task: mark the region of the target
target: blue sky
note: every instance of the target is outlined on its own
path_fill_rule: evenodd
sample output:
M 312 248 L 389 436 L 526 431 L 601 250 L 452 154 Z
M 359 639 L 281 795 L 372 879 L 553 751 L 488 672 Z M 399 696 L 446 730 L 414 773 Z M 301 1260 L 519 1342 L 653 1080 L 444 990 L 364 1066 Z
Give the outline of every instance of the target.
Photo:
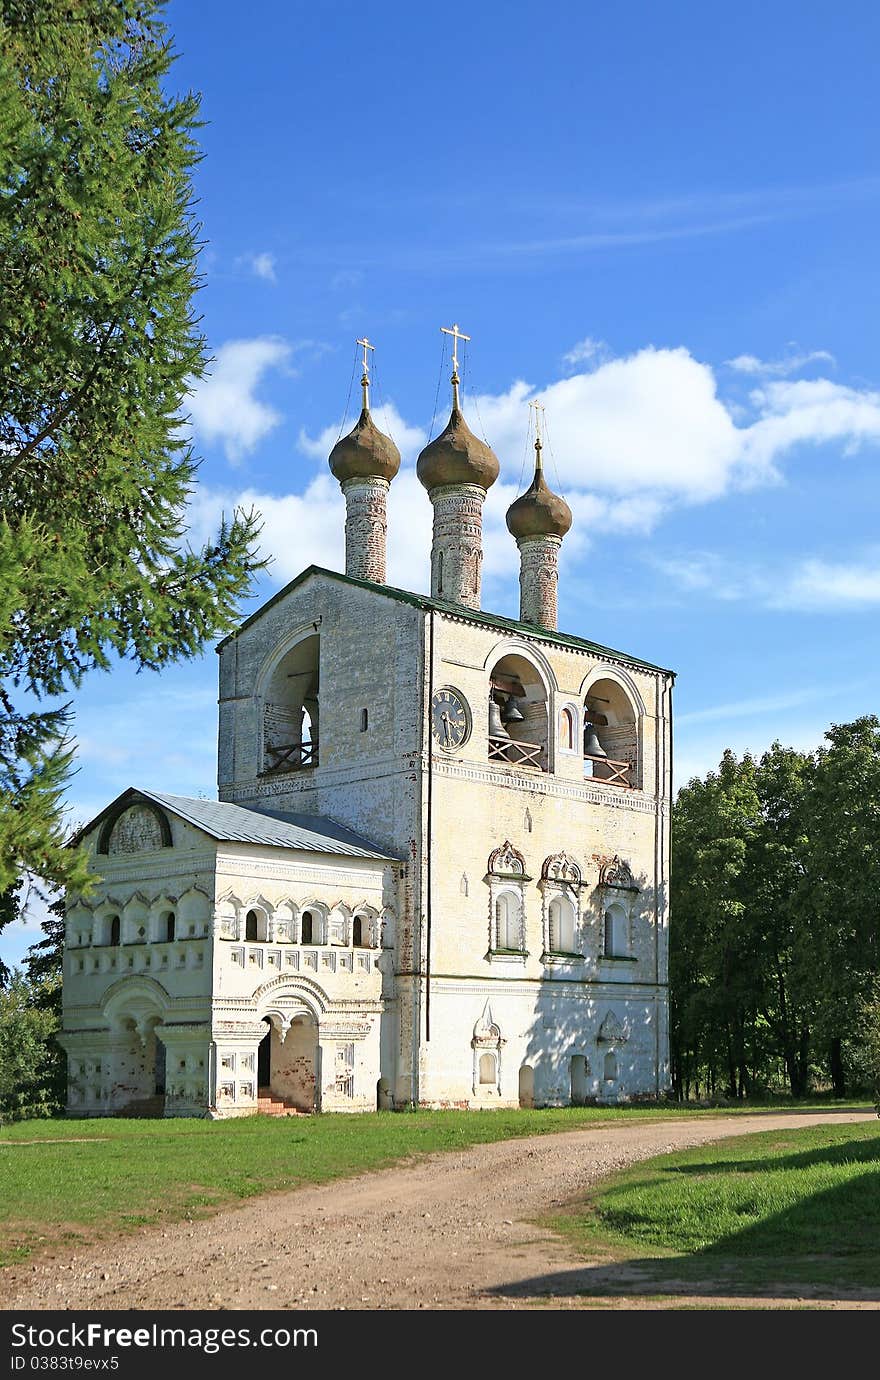
M 711 769 L 726 746 L 760 751 L 774 739 L 812 748 L 828 724 L 878 709 L 880 576 L 880 400 L 878 222 L 880 183 L 876 65 L 880 10 L 867 0 L 730 5 L 483 2 L 468 8 L 302 3 L 172 0 L 166 11 L 179 54 L 175 83 L 202 91 L 204 157 L 195 176 L 205 243 L 200 307 L 215 366 L 192 400 L 195 441 L 203 462 L 192 517 L 194 537 L 208 536 L 221 510 L 252 501 L 264 514 L 266 550 L 276 558 L 260 599 L 311 562 L 342 564 L 342 501 L 325 465 L 347 403 L 356 335 L 377 342 L 376 418 L 399 442 L 405 465 L 392 488 L 389 580 L 414 589 L 427 587 L 431 508 L 412 471 L 431 425 L 441 363 L 441 326 L 457 321 L 469 335 L 465 412 L 498 452 L 503 472 L 487 503 L 484 608 L 517 614 L 517 551 L 502 522 L 522 476 L 531 396 L 544 399 L 550 438 L 549 480 L 569 498 L 576 522 L 563 550 L 559 626 L 677 670 L 677 780 Z M 121 667 L 87 682 L 75 698 L 81 767 L 70 791 L 73 818 L 87 819 L 129 784 L 214 794 L 216 661 L 212 650 L 199 661 L 152 677 Z M 2 939 L 7 961 L 31 938 L 23 928 Z M 449 407 L 446 365 L 437 414 Z

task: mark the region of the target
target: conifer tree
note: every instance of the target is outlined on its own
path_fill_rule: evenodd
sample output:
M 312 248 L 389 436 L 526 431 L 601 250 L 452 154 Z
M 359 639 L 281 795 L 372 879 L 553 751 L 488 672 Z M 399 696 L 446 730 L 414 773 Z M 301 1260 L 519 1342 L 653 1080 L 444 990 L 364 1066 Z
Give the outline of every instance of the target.
M 198 98 L 166 94 L 172 51 L 157 0 L 0 0 L 0 684 L 0 893 L 28 870 L 57 885 L 84 886 L 88 876 L 82 856 L 64 847 L 63 792 L 72 764 L 69 709 L 61 702 L 91 669 L 108 669 L 117 656 L 152 670 L 197 653 L 208 639 L 231 630 L 237 604 L 258 568 L 256 515 L 236 511 L 211 544 L 197 551 L 186 545 L 185 511 L 197 470 L 185 427 L 187 393 L 206 368 L 205 345 L 194 310 L 199 228 L 193 219 L 191 173 L 197 158 Z

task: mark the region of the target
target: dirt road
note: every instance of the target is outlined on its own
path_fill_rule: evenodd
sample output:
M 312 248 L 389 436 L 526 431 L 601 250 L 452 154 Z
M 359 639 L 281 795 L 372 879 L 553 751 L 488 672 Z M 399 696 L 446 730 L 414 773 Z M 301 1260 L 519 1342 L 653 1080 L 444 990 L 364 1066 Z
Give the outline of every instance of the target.
M 659 1306 L 647 1299 L 639 1301 L 639 1275 L 631 1267 L 607 1266 L 597 1269 L 531 1220 L 578 1196 L 600 1177 L 643 1158 L 735 1134 L 874 1119 L 872 1113 L 776 1114 L 597 1125 L 582 1130 L 487 1145 L 421 1159 L 399 1167 L 325 1185 L 269 1195 L 203 1220 L 154 1230 L 11 1269 L 0 1277 L 4 1308 L 59 1309 L 509 1309 L 529 1307 L 531 1298 L 556 1309 L 574 1306 L 578 1287 L 600 1288 L 607 1307 Z M 880 1307 L 880 1293 L 856 1300 L 820 1294 L 815 1303 L 827 1307 Z M 717 1300 L 717 1282 L 707 1281 L 700 1301 Z M 796 1307 L 797 1291 L 775 1303 Z

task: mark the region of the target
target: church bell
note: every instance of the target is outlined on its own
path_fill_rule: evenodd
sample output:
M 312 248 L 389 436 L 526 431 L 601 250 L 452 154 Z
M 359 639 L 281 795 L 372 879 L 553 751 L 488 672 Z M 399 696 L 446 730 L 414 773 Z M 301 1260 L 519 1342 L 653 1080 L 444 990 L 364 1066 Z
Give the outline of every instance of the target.
M 517 704 L 517 697 L 511 693 L 508 697 L 502 710 L 500 716 L 501 721 L 504 725 L 514 722 L 522 722 L 524 717 Z
M 509 738 L 509 733 L 502 721 L 502 716 L 500 707 L 494 697 L 490 697 L 489 702 L 489 737 L 498 737 Z
M 594 726 L 588 723 L 585 728 L 584 751 L 584 755 L 590 757 L 599 757 L 603 758 L 607 757 L 607 753 L 602 746 L 600 742 Z

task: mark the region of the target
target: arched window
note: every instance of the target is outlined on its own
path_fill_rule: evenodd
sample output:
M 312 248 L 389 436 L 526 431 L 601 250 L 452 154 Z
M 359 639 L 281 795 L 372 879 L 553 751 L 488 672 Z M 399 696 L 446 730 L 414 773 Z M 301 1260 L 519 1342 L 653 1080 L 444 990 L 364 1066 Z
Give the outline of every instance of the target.
M 112 945 L 118 945 L 120 942 L 120 928 L 121 924 L 119 915 L 115 915 L 110 918 L 109 937 L 109 943 Z
M 301 922 L 301 942 L 304 944 L 311 944 L 315 942 L 315 929 L 314 916 L 312 911 L 308 910 L 302 913 Z
M 175 941 L 176 919 L 174 911 L 167 911 L 163 917 L 164 927 L 163 939 L 167 942 Z
M 352 927 L 352 943 L 354 947 L 369 947 L 369 920 L 367 916 L 355 915 Z
M 487 1052 L 480 1055 L 479 1062 L 479 1083 L 482 1085 L 495 1085 L 497 1082 L 497 1067 L 495 1053 Z
M 443 564 L 444 556 L 442 550 L 437 553 L 437 589 L 439 597 L 443 595 Z
M 617 1060 L 615 1054 L 609 1051 L 605 1056 L 604 1061 L 604 1078 L 607 1083 L 616 1080 L 617 1076 Z
M 250 910 L 246 915 L 245 938 L 245 942 L 258 942 L 258 932 L 259 918 L 256 911 Z
M 318 765 L 319 722 L 320 638 L 317 632 L 296 643 L 279 661 L 265 690 L 263 708 L 263 774 L 298 771 Z
M 615 903 L 607 907 L 604 918 L 604 956 L 609 957 L 626 956 L 628 947 L 627 940 L 627 921 L 626 914 L 622 905 Z
M 573 710 L 569 707 L 564 707 L 561 712 L 560 719 L 560 745 L 563 750 L 573 751 L 575 744 L 575 722 Z
M 584 775 L 610 786 L 633 788 L 640 786 L 639 737 L 636 713 L 627 694 L 616 681 L 603 678 L 592 683 L 585 699 L 583 743 L 584 763 Z
M 522 948 L 522 937 L 516 900 L 510 893 L 503 893 L 496 898 L 495 905 L 496 937 L 497 948 L 503 950 L 518 950 Z
M 361 709 L 360 724 L 360 731 L 363 732 L 368 730 L 369 722 L 369 717 L 368 710 L 366 707 Z
M 490 676 L 488 759 L 515 767 L 548 770 L 548 718 L 547 695 L 543 681 L 535 666 L 522 655 L 511 653 L 501 658 L 492 669 Z
M 565 897 L 555 897 L 551 900 L 548 910 L 550 951 L 557 953 L 573 953 L 575 949 L 575 920 L 574 911 L 570 901 Z

